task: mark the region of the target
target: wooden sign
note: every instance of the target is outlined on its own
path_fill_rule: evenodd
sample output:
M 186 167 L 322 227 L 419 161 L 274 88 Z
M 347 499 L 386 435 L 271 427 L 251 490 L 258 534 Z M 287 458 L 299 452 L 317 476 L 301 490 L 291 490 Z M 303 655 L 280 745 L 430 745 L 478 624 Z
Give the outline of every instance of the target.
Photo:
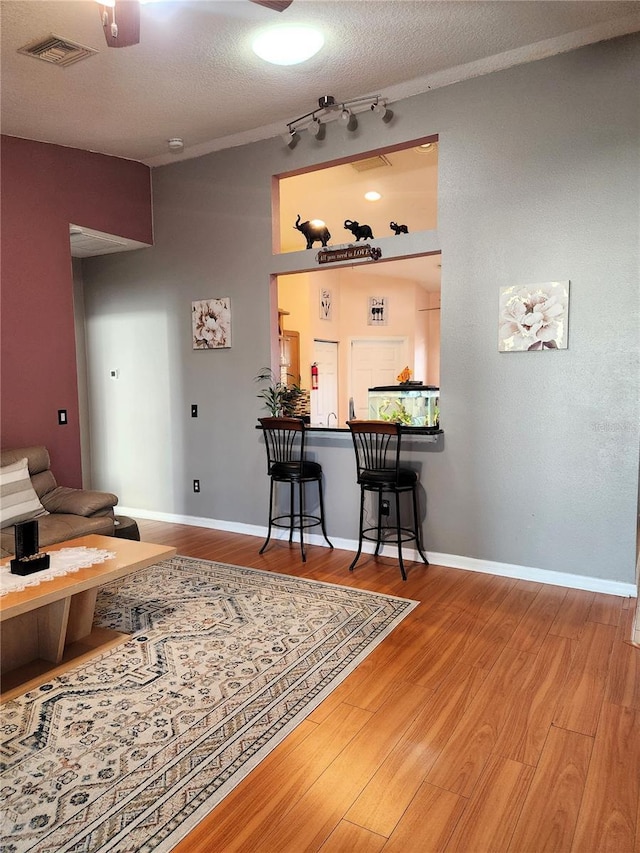
M 382 255 L 381 250 L 376 247 L 372 247 L 368 244 L 350 246 L 340 249 L 323 249 L 318 252 L 317 259 L 319 264 L 358 259 L 369 258 L 375 261 L 379 259 Z

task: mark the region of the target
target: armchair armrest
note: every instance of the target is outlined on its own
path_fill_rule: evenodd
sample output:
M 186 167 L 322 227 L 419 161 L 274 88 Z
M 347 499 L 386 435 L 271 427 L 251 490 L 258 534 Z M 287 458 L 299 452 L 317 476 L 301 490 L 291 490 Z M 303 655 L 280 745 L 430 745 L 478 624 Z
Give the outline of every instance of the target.
M 42 497 L 42 504 L 49 513 L 65 513 L 88 517 L 105 510 L 113 508 L 118 502 L 118 497 L 112 493 L 59 486 Z

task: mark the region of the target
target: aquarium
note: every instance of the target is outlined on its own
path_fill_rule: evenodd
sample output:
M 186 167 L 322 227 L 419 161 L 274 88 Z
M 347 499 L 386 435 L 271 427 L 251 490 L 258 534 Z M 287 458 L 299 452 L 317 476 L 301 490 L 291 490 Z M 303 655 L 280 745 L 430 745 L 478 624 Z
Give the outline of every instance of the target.
M 368 418 L 396 422 L 408 427 L 417 427 L 435 429 L 439 429 L 439 388 L 410 382 L 391 386 L 380 386 L 368 389 Z

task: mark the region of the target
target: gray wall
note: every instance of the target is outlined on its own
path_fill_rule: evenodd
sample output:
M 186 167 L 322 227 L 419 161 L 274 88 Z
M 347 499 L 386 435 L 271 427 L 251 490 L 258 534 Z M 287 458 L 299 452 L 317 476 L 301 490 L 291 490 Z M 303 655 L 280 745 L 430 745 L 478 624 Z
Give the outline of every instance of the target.
M 94 486 L 115 490 L 126 507 L 264 526 L 267 498 L 264 451 L 254 426 L 262 412 L 252 377 L 270 359 L 271 175 L 438 132 L 440 139 L 438 235 L 443 253 L 442 286 L 441 412 L 445 434 L 442 446 L 410 450 L 429 500 L 424 539 L 430 551 L 632 583 L 634 579 L 638 473 L 639 106 L 640 38 L 631 36 L 450 86 L 394 104 L 396 119 L 389 127 L 365 116 L 354 139 L 331 131 L 322 145 L 305 140 L 291 153 L 278 138 L 162 167 L 153 172 L 155 246 L 148 250 L 84 261 Z M 499 287 L 570 279 L 569 349 L 557 352 L 497 353 L 497 312 Z M 326 467 L 330 535 L 354 539 L 356 496 L 350 445 L 336 441 L 311 447 Z M 193 352 L 190 335 L 190 301 L 215 295 L 232 297 L 233 345 L 229 350 Z M 201 478 L 201 495 L 191 492 L 193 477 Z M 188 407 L 196 402 L 201 416 L 192 420 Z M 121 372 L 117 381 L 107 375 L 116 366 Z

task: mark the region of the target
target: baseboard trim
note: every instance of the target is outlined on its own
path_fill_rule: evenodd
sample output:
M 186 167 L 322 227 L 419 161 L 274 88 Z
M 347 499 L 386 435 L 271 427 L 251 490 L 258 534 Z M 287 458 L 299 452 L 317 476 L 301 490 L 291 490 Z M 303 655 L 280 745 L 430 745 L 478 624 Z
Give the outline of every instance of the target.
M 457 555 L 446 554 L 426 550 L 430 562 L 436 565 L 546 584 L 626 597 L 635 597 L 638 593 L 634 584 L 592 577 L 552 571 L 526 566 L 489 561 Z M 135 518 L 201 527 L 265 538 L 268 530 L 265 526 L 253 525 L 207 518 L 182 515 L 118 506 L 117 513 Z M 353 552 L 357 551 L 357 540 L 330 537 L 334 547 Z M 324 538 L 319 534 L 310 534 L 304 538 L 311 544 L 327 547 Z M 282 530 L 272 531 L 272 539 L 288 539 L 288 533 Z M 415 561 L 420 559 L 416 551 L 405 548 L 403 553 Z M 395 547 L 385 546 L 382 551 L 383 555 L 392 557 L 396 552 Z M 374 544 L 366 542 L 363 546 L 364 553 L 374 553 Z

